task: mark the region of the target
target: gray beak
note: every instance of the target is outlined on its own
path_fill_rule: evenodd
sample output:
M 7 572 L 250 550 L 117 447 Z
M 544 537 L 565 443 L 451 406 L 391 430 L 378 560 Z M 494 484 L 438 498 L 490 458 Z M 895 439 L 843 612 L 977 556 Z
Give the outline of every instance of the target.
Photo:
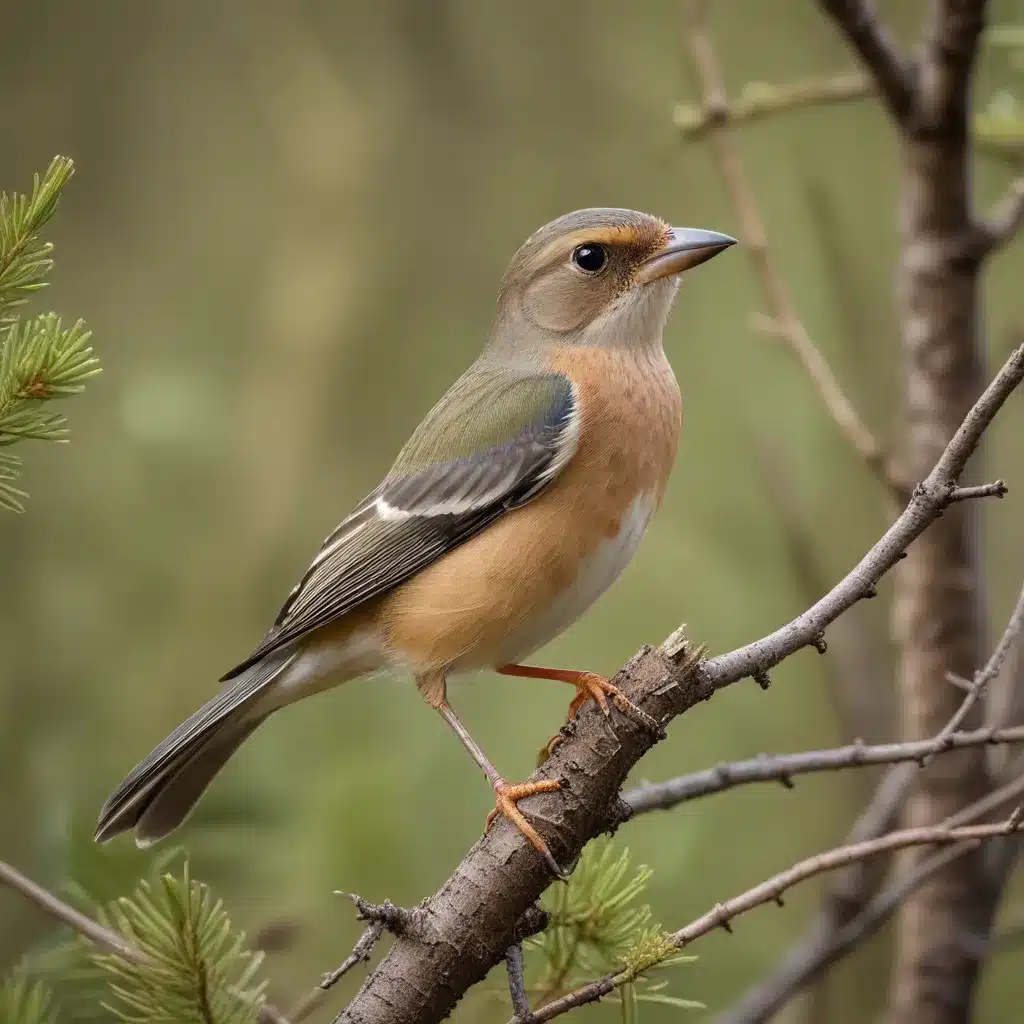
M 694 228 L 672 228 L 669 240 L 664 248 L 643 263 L 636 282 L 644 284 L 685 271 L 709 260 L 735 243 L 736 238 L 717 232 Z

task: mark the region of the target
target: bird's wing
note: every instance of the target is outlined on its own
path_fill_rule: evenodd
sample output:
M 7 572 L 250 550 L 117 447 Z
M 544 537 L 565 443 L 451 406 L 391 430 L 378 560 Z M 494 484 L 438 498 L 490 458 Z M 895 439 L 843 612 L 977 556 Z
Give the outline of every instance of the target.
M 463 376 L 431 411 L 403 449 L 386 478 L 325 541 L 302 580 L 291 593 L 271 630 L 250 657 L 222 678 L 230 680 L 257 661 L 402 582 L 484 528 L 509 509 L 522 505 L 541 491 L 571 459 L 579 440 L 579 402 L 574 386 L 566 376 L 552 372 L 517 372 L 503 367 L 476 367 Z

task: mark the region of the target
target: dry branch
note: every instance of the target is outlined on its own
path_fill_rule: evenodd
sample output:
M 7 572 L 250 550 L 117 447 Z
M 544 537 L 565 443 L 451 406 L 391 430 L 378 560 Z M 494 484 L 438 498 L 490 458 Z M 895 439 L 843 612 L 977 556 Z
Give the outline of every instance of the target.
M 964 747 L 1024 743 L 1024 725 L 1005 729 L 983 728 L 967 732 L 956 732 L 924 741 L 869 745 L 860 742 L 836 748 L 773 756 L 763 755 L 748 760 L 722 763 L 712 768 L 663 782 L 645 784 L 624 794 L 623 799 L 635 814 L 668 809 L 689 801 L 751 783 L 774 782 L 790 787 L 794 775 L 847 769 L 870 765 L 912 762 L 922 765 L 928 757 Z
M 705 105 L 678 104 L 674 112 L 674 123 L 686 141 L 703 139 L 714 124 L 742 125 L 781 113 L 804 107 L 853 101 L 871 97 L 875 91 L 874 81 L 863 72 L 852 71 L 821 78 L 811 78 L 783 84 L 751 83 L 743 87 L 739 97 L 713 108 Z
M 774 262 L 768 243 L 766 229 L 729 128 L 729 106 L 722 73 L 706 24 L 703 0 L 690 0 L 684 5 L 687 15 L 687 38 L 700 84 L 704 116 L 707 121 L 707 136 L 739 223 L 738 233 L 749 255 L 764 294 L 773 332 L 789 346 L 805 370 L 829 414 L 856 453 L 900 501 L 905 500 L 906 483 L 888 460 L 881 446 L 846 395 L 822 352 L 813 341 L 798 314 L 792 297 Z
M 816 943 L 814 929 L 810 932 L 806 941 L 794 947 L 778 970 L 752 988 L 740 1003 L 715 1019 L 715 1024 L 766 1024 L 792 998 L 826 969 L 876 932 L 892 915 L 912 892 L 936 873 L 977 847 L 975 843 L 966 843 L 934 854 L 900 875 L 879 894 L 866 900 L 859 913 L 848 918 L 841 927 L 820 935 Z M 947 827 L 958 827 L 994 813 L 1024 797 L 1024 777 L 1020 777 L 994 791 L 942 824 Z
M 104 950 L 137 964 L 147 963 L 145 955 L 114 932 L 72 907 L 4 861 L 0 861 L 0 882 L 20 893 L 46 913 L 68 926 L 88 941 Z
M 883 98 L 886 108 L 899 123 L 909 116 L 914 97 L 913 86 L 914 70 L 900 53 L 884 25 L 875 17 L 870 0 L 820 0 L 821 7 L 835 22 L 869 70 Z
M 726 902 L 716 904 L 711 910 L 669 936 L 674 945 L 680 949 L 718 928 L 732 932 L 731 923 L 740 915 L 768 903 L 775 902 L 782 906 L 782 898 L 788 889 L 814 876 L 891 851 L 922 845 L 975 843 L 1016 833 L 1020 829 L 1022 815 L 1019 808 L 1005 821 L 997 824 L 954 827 L 936 826 L 893 832 L 874 840 L 837 848 L 806 859 Z M 609 975 L 579 988 L 527 1015 L 514 1017 L 508 1024 L 541 1024 L 580 1006 L 599 1000 L 615 985 L 617 975 Z
M 414 912 L 422 925 L 401 936 L 338 1020 L 366 1024 L 429 1024 L 443 1019 L 465 992 L 499 962 L 513 941 L 517 923 L 551 882 L 545 865 L 518 831 L 499 821 L 471 850 L 444 887 Z M 928 477 L 915 489 L 908 506 L 865 557 L 833 590 L 800 616 L 768 636 L 729 653 L 697 663 L 684 640 L 674 633 L 659 649 L 643 648 L 613 680 L 641 709 L 663 725 L 722 688 L 746 677 L 766 677 L 768 670 L 796 651 L 819 642 L 829 624 L 872 590 L 880 577 L 901 559 L 907 546 L 941 515 L 965 465 L 996 413 L 1024 377 L 1024 348 L 1017 348 L 966 417 Z M 628 811 L 616 797 L 628 772 L 657 740 L 647 728 L 614 710 L 609 718 L 585 708 L 553 755 L 532 778 L 559 778 L 562 790 L 530 799 L 527 812 L 562 864 L 574 862 L 586 842 L 619 823 Z

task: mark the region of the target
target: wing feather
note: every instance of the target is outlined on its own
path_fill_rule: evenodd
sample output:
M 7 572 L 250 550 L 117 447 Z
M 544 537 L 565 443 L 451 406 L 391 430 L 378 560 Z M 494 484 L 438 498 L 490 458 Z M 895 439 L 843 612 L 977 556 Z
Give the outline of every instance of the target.
M 528 501 L 541 491 L 571 459 L 579 440 L 579 406 L 574 387 L 566 376 L 555 373 L 511 374 L 507 369 L 483 370 L 478 367 L 458 381 L 411 438 L 382 484 L 328 537 L 299 584 L 293 590 L 268 634 L 250 657 L 222 678 L 231 679 L 268 655 L 390 589 L 475 535 L 508 510 Z

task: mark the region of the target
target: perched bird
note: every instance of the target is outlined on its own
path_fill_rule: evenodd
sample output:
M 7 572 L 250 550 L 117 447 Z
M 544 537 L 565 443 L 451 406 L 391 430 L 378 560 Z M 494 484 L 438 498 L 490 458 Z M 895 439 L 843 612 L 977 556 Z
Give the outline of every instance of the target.
M 560 788 L 557 780 L 511 785 L 499 774 L 448 704 L 445 680 L 454 673 L 488 668 L 507 675 L 547 678 L 576 686 L 570 718 L 591 698 L 607 712 L 608 697 L 625 710 L 633 707 L 609 681 L 594 673 L 527 666 L 520 662 L 568 627 L 604 592 L 628 563 L 665 491 L 681 428 L 681 400 L 674 374 L 662 350 L 662 332 L 683 271 L 705 262 L 736 241 L 713 231 L 672 227 L 651 215 L 620 209 L 589 209 L 568 214 L 539 229 L 517 251 L 503 279 L 490 337 L 482 354 L 426 415 L 379 486 L 329 535 L 256 651 L 222 678 L 223 690 L 176 729 L 129 774 L 103 806 L 95 835 L 99 842 L 133 828 L 139 845 L 148 845 L 177 828 L 231 754 L 270 714 L 299 699 L 389 666 L 412 672 L 423 699 L 440 713 L 487 776 L 496 796 L 496 810 L 517 826 L 559 875 L 559 865 L 517 804 L 533 794 Z

